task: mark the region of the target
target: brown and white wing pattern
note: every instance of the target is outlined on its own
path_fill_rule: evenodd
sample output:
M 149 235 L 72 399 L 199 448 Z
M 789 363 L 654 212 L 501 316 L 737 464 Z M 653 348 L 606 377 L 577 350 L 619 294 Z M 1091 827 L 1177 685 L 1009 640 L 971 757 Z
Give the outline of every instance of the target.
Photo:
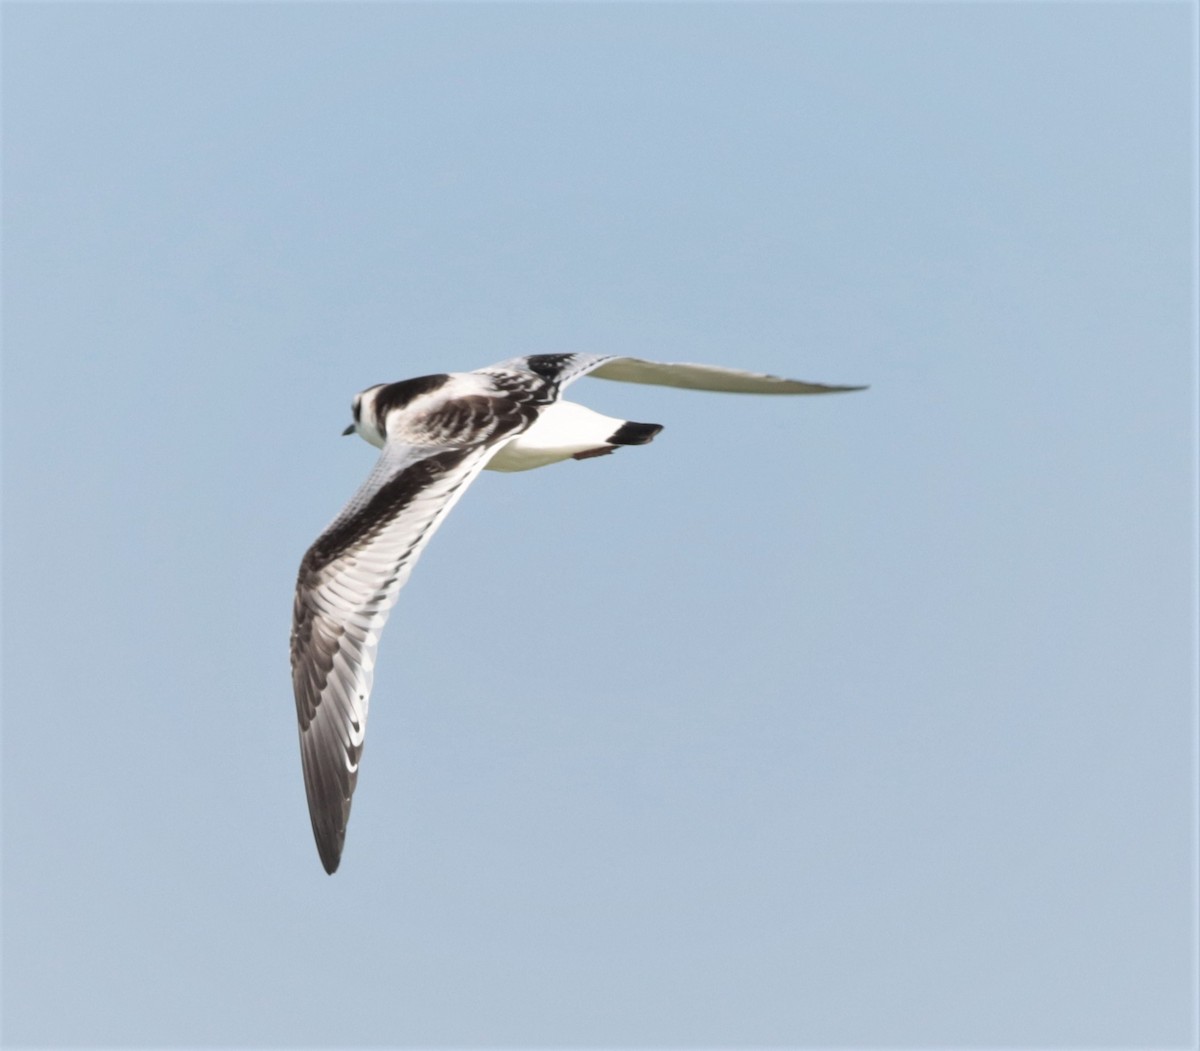
M 719 392 L 765 394 L 815 394 L 857 391 L 865 387 L 821 384 L 715 366 L 685 363 L 659 363 L 631 357 L 585 354 L 545 354 L 513 359 L 493 368 L 521 369 L 533 372 L 554 383 L 560 388 L 586 375 L 615 381 Z

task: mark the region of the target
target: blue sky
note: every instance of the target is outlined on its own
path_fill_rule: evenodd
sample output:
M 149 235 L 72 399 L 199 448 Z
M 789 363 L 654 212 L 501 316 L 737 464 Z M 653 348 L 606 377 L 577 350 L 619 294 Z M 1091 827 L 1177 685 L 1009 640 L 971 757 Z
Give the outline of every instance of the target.
M 1177 1046 L 1196 1040 L 1195 4 L 397 4 L 7 5 L 3 9 L 4 380 L 3 1037 L 4 1046 L 862 1046 Z M 300 555 L 369 471 L 375 451 L 340 435 L 355 391 L 377 382 L 566 349 L 708 362 L 872 389 L 838 398 L 757 399 L 581 381 L 571 396 L 605 413 L 666 425 L 651 447 L 476 483 L 425 554 L 384 635 L 359 788 L 340 872 L 324 875 L 307 826 L 287 662 L 291 594 Z

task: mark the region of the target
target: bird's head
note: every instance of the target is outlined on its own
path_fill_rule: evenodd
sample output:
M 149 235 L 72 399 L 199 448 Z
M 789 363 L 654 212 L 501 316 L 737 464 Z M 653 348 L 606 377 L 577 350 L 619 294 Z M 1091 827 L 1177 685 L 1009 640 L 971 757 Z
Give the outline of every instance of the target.
M 377 384 L 356 394 L 352 403 L 353 422 L 342 432 L 344 437 L 356 433 L 369 443 L 378 447 L 383 447 L 384 437 L 377 417 L 375 404 L 376 396 L 385 384 Z

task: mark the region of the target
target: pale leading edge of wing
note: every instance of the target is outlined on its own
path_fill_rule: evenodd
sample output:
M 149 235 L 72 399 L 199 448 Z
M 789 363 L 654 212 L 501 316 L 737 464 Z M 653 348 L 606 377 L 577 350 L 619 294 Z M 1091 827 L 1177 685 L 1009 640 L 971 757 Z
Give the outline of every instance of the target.
M 305 554 L 300 568 L 295 599 L 291 652 L 305 785 L 314 834 L 323 866 L 332 874 L 339 862 L 362 750 L 378 640 L 388 615 L 417 558 L 439 525 L 499 446 L 494 444 L 466 447 L 422 447 L 388 444 L 370 476 L 346 507 Z

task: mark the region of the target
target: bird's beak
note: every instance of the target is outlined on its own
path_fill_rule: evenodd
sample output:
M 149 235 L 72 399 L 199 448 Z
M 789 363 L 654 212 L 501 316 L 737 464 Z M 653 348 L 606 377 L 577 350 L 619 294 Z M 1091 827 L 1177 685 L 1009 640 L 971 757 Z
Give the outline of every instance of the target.
M 354 433 L 356 429 L 356 425 L 352 424 L 342 432 L 342 436 L 348 436 Z

